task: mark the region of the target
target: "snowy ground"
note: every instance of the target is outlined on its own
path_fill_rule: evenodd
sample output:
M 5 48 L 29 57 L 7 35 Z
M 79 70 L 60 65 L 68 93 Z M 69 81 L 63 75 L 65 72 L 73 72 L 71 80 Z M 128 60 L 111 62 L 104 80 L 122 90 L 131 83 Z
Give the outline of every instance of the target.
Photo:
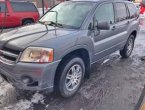
M 11 85 L 4 81 L 0 78 L 0 110 L 133 110 L 136 104 L 137 103 L 145 83 L 145 62 L 140 60 L 141 56 L 145 55 L 145 32 L 141 32 L 136 41 L 135 48 L 131 57 L 127 59 L 121 59 L 117 51 L 116 53 L 115 53 L 109 56 L 109 58 L 104 61 L 94 65 L 93 66 L 92 70 L 93 72 L 90 79 L 85 81 L 78 93 L 73 97 L 69 99 L 64 99 L 54 94 L 48 94 L 44 93 L 34 92 L 15 90 Z

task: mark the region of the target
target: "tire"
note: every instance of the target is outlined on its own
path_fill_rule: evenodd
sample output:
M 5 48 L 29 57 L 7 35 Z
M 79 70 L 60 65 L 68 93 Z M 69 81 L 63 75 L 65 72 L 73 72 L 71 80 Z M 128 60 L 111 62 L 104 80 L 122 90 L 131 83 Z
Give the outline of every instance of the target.
M 34 21 L 27 19 L 28 20 L 24 20 L 23 25 L 28 25 L 34 23 Z
M 76 94 L 76 93 L 79 89 L 83 81 L 85 72 L 85 66 L 84 62 L 81 58 L 77 57 L 72 57 L 70 58 L 63 62 L 63 63 L 60 69 L 59 70 L 59 75 L 57 77 L 57 91 L 55 92 L 60 93 L 58 94 L 64 98 L 68 98 L 71 97 Z M 78 72 L 77 73 L 77 68 L 80 71 Z M 74 76 L 73 74 L 74 72 Z M 77 77 L 78 75 L 78 79 Z
M 131 54 L 133 50 L 134 46 L 135 36 L 134 35 L 130 35 L 129 39 L 128 39 L 126 44 L 122 50 L 120 50 L 120 54 L 122 57 L 123 58 L 128 58 Z

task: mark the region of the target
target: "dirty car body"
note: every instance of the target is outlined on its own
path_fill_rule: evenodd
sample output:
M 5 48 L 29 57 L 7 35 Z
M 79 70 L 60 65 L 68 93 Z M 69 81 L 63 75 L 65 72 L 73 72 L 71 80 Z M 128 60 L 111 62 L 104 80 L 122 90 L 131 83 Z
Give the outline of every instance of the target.
M 49 10 L 40 20 L 38 23 L 20 28 L 1 35 L 0 38 L 0 74 L 4 77 L 16 87 L 20 89 L 31 90 L 43 90 L 47 89 L 50 93 L 54 90 L 56 78 L 56 72 L 58 71 L 64 60 L 73 54 L 77 55 L 79 52 L 83 52 L 83 57 L 85 65 L 85 76 L 89 76 L 90 72 L 91 65 L 100 60 L 104 58 L 110 54 L 118 50 L 122 50 L 126 44 L 131 34 L 136 37 L 139 29 L 138 24 L 138 16 L 137 11 L 129 12 L 128 5 L 126 4 L 131 4 L 133 7 L 133 4 L 129 2 L 125 2 L 112 0 L 94 0 L 82 1 L 76 0 L 62 3 Z M 102 22 L 98 21 L 102 18 L 97 17 L 103 13 L 103 8 L 110 6 L 110 10 L 112 9 L 113 15 L 108 17 L 109 19 L 109 24 L 108 26 L 105 18 Z M 123 3 L 126 8 L 126 15 L 123 19 L 118 17 L 116 7 L 117 7 L 116 3 Z M 43 49 L 44 55 L 42 59 L 34 57 L 40 55 Z M 52 21 L 49 25 L 44 23 L 46 20 Z M 80 7 L 87 10 L 81 11 Z M 76 10 L 74 11 L 66 11 L 70 9 Z M 79 11 L 80 9 L 80 14 L 74 12 Z M 93 25 L 98 24 L 98 28 Z M 49 58 L 44 58 L 47 54 Z M 97 22 L 93 19 L 98 19 Z M 104 6 L 102 9 L 100 6 Z M 56 24 L 52 22 L 58 22 Z M 31 56 L 31 60 L 28 56 Z M 99 22 L 100 24 L 101 27 L 99 27 Z M 133 16 L 130 15 L 133 14 Z

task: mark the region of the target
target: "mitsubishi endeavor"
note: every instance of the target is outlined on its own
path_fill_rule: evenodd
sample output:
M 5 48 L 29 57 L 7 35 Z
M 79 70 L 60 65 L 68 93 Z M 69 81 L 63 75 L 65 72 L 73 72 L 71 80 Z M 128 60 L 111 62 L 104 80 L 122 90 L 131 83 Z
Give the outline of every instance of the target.
M 31 25 L 22 27 L 9 32 L 5 33 L 0 36 L 0 72 L 1 76 L 10 82 L 14 86 L 20 89 L 29 90 L 46 90 L 50 92 L 56 91 L 63 97 L 67 98 L 73 96 L 79 89 L 82 83 L 84 78 L 89 78 L 91 70 L 91 65 L 99 61 L 115 51 L 120 50 L 120 55 L 124 58 L 128 58 L 131 54 L 134 46 L 134 42 L 136 38 L 139 28 L 138 24 L 140 24 L 138 20 L 139 16 L 136 6 L 132 3 L 127 1 L 117 0 L 73 0 L 61 3 L 49 10 L 46 14 L 42 16 L 38 23 Z

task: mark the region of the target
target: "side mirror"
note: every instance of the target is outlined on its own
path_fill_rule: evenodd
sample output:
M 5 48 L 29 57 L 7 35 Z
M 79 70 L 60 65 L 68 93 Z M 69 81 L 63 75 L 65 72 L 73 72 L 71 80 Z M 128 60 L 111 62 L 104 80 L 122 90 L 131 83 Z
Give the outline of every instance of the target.
M 110 23 L 107 21 L 101 21 L 97 22 L 97 25 L 96 26 L 98 30 L 109 30 L 110 28 Z

